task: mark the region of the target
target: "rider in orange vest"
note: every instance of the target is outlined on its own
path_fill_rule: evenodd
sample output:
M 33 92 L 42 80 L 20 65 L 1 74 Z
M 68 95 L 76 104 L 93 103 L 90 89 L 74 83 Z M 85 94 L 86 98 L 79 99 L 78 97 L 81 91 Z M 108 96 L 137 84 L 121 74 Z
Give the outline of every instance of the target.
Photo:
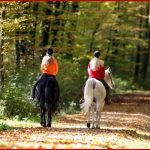
M 41 75 L 40 77 L 36 82 L 33 87 L 33 89 L 32 94 L 32 99 L 36 98 L 35 97 L 35 96 L 33 92 L 34 90 L 35 92 L 35 89 L 40 79 L 44 76 L 50 76 L 55 78 L 56 74 L 57 76 L 58 70 L 58 64 L 56 59 L 53 54 L 53 49 L 51 48 L 50 47 L 47 51 L 46 55 L 43 57 L 41 65 Z
M 54 49 L 50 48 L 47 50 L 47 54 L 43 57 L 41 65 L 41 72 L 42 74 L 46 74 L 52 76 L 56 77 L 55 76 L 57 75 L 58 71 L 58 64 L 56 59 L 53 54 L 53 50 Z

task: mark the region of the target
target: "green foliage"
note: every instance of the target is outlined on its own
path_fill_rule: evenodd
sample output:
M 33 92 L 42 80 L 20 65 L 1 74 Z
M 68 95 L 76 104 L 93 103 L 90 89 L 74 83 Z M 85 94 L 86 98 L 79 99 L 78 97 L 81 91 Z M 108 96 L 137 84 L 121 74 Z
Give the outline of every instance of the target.
M 16 74 L 12 74 L 7 77 L 3 91 L 0 96 L 1 99 L 0 104 L 1 108 L 3 108 L 0 115 L 11 116 L 19 116 L 20 120 L 23 117 L 32 115 L 37 113 L 37 107 L 35 103 L 30 100 L 31 95 L 31 91 L 33 84 L 34 79 L 35 81 L 35 73 L 28 71 L 25 68 L 24 71 L 20 72 Z
M 30 122 L 34 122 L 37 123 L 35 122 L 39 123 L 40 121 L 40 116 L 38 111 L 37 114 L 32 115 L 34 114 L 30 115 L 32 116 L 27 116 L 27 117 L 22 119 L 22 120 Z
M 78 97 L 83 85 L 84 85 L 85 81 L 87 77 L 87 63 L 84 62 L 87 62 L 87 58 L 86 56 L 82 57 L 78 57 L 72 56 L 68 58 L 68 56 L 64 55 L 60 55 L 57 57 L 59 64 L 59 73 L 57 78 L 60 86 L 60 100 L 62 109 L 67 112 L 73 112 L 74 109 L 79 107 L 75 104 L 78 104 L 79 98 L 80 97 Z M 82 63 L 83 62 L 85 63 Z
M 138 63 L 139 67 L 139 72 L 137 76 L 142 77 L 140 73 L 143 65 L 142 62 L 145 58 L 145 52 L 141 50 L 148 45 L 149 40 L 144 38 L 148 34 L 149 28 L 146 26 L 147 18 L 146 10 L 149 3 L 129 3 L 119 2 L 115 3 L 83 2 L 76 3 L 76 10 L 73 10 L 73 2 L 60 2 L 60 7 L 56 8 L 56 3 L 50 3 L 44 2 L 40 3 L 32 2 L 16 2 L 12 3 L 6 2 L 1 2 L 0 7 L 4 14 L 1 18 L 2 19 L 1 30 L 2 37 L 0 43 L 1 43 L 0 52 L 3 56 L 0 63 L 4 69 L 4 77 L 5 79 L 3 91 L 0 95 L 0 115 L 25 117 L 30 117 L 38 113 L 38 108 L 39 108 L 35 102 L 30 101 L 31 89 L 40 71 L 40 62 L 36 61 L 36 66 L 31 65 L 43 52 L 43 48 L 49 47 L 53 41 L 55 41 L 54 48 L 58 59 L 59 67 L 59 73 L 57 77 L 60 86 L 61 98 L 60 96 L 61 107 L 63 110 L 69 113 L 79 108 L 77 104 L 79 99 L 78 96 L 87 78 L 87 65 L 90 59 L 90 56 L 86 56 L 87 53 L 91 55 L 95 47 L 101 48 L 101 58 L 105 60 L 105 67 L 111 66 L 115 78 L 116 88 L 114 92 L 118 93 L 125 92 L 129 90 L 140 89 L 149 89 L 149 78 L 133 83 L 135 67 L 135 64 Z M 50 26 L 48 45 L 42 45 L 43 38 L 43 31 L 45 20 Z M 141 61 L 136 63 L 137 46 L 141 47 L 140 57 Z M 26 45 L 26 50 L 22 50 L 21 43 L 23 40 L 30 45 Z M 150 65 L 149 66 L 150 60 L 147 64 L 147 76 L 149 75 Z M 141 26 L 139 24 L 141 15 L 143 19 Z M 45 15 L 47 8 L 51 13 Z M 142 38 L 139 38 L 139 30 L 140 32 Z
M 6 124 L 1 123 L 0 126 L 0 131 L 11 130 L 9 129 L 14 129 L 14 128 L 9 126 Z
M 13 70 L 11 71 L 15 73 L 9 74 L 8 72 L 8 77 L 6 78 L 5 85 L 3 91 L 3 92 L 0 96 L 1 101 L 0 102 L 1 112 L 1 116 L 3 115 L 8 117 L 12 117 L 13 116 L 18 119 L 24 120 L 25 119 L 29 119 L 35 121 L 39 121 L 39 108 L 38 103 L 34 102 L 30 100 L 32 86 L 38 77 L 37 75 L 40 71 L 39 66 L 40 66 L 39 62 L 35 62 L 36 65 L 31 67 L 30 68 L 26 67 L 21 71 L 16 74 Z M 81 89 L 87 78 L 87 66 L 89 59 L 87 56 L 84 56 L 78 57 L 66 54 L 62 55 L 64 54 L 59 55 L 58 53 L 57 60 L 58 58 L 59 68 L 59 72 L 57 77 L 60 87 L 60 100 L 61 110 L 65 111 L 67 113 L 72 113 L 78 109 L 79 108 L 78 104 L 79 98 L 78 96 Z
M 127 92 L 135 89 L 135 87 L 131 81 L 130 80 L 126 80 L 116 76 L 114 79 L 115 85 L 115 89 L 111 92 L 115 94 L 119 94 Z

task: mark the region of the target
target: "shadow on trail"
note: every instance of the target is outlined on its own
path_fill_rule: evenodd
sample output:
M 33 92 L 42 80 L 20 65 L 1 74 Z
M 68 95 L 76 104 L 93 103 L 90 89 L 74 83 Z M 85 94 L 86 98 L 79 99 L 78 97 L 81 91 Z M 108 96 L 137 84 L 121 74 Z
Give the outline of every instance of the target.
M 31 131 L 36 133 L 37 130 L 40 130 L 41 134 L 43 131 L 43 133 L 47 131 L 52 134 L 53 133 L 55 132 L 55 134 L 59 134 L 59 133 L 63 134 L 67 136 L 70 133 L 75 136 L 76 135 L 84 135 L 88 133 L 88 136 L 92 135 L 103 134 L 108 134 L 108 135 L 112 134 L 116 135 L 114 134 L 120 134 L 124 136 L 124 137 L 128 137 L 127 136 L 132 138 L 137 139 L 135 138 L 142 140 L 150 140 L 150 135 L 142 134 L 144 133 L 139 133 L 135 130 L 129 129 L 121 129 L 111 128 L 107 128 L 107 129 L 102 127 L 101 129 L 96 129 L 80 128 L 60 128 L 56 127 L 52 128 L 45 128 L 39 127 L 41 128 L 37 128 L 31 129 L 33 130 Z

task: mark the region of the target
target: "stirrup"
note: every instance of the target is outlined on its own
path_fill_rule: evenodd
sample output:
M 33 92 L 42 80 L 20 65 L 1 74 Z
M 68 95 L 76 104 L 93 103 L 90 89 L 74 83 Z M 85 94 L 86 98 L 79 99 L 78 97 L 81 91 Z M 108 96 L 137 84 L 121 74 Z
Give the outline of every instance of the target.
M 81 104 L 85 102 L 84 98 L 83 100 L 82 98 L 79 102 L 79 104 Z

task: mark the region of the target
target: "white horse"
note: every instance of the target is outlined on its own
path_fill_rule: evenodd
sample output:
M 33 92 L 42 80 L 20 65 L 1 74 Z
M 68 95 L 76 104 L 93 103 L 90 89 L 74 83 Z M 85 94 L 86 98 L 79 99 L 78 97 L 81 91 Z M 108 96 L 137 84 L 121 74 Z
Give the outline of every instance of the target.
M 87 113 L 87 127 L 90 128 L 90 112 L 92 108 L 92 128 L 95 128 L 94 123 L 94 106 L 96 103 L 96 128 L 100 128 L 100 121 L 101 113 L 103 109 L 104 103 L 105 105 L 106 90 L 102 82 L 93 78 L 89 78 L 86 82 L 84 89 L 84 99 L 85 101 L 80 105 L 83 110 Z M 114 83 L 112 79 L 112 75 L 110 67 L 109 68 L 105 70 L 105 78 L 104 78 L 107 83 L 111 89 L 114 89 Z

